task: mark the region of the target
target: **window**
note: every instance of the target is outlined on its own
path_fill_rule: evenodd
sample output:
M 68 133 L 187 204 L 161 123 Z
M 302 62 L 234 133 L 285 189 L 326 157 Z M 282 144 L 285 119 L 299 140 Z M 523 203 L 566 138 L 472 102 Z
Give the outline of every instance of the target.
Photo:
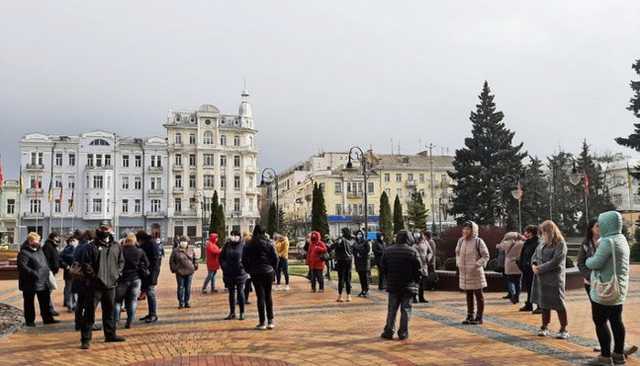
M 59 199 L 55 199 L 57 200 L 54 200 L 54 212 L 56 213 L 60 213 L 61 211 L 61 201 Z
M 181 199 L 179 198 L 175 198 L 174 203 L 174 210 L 177 212 L 181 212 L 182 210 Z
M 153 190 L 160 190 L 161 188 L 161 177 L 151 177 L 150 184 L 150 189 Z
M 384 181 L 386 182 L 390 182 L 390 175 L 389 173 L 385 173 L 384 176 Z
M 135 155 L 135 167 L 138 168 L 142 167 L 142 156 L 140 155 Z
M 136 213 L 140 213 L 141 211 L 141 200 L 139 199 L 135 199 L 134 202 L 134 212 Z
M 15 199 L 8 199 L 7 201 L 6 208 L 7 214 L 11 215 L 15 213 Z
M 236 190 L 240 190 L 240 176 L 234 176 L 234 189 Z
M 161 168 L 161 156 L 157 155 L 152 155 L 151 158 L 151 167 Z
M 213 188 L 214 186 L 214 175 L 204 175 L 204 187 L 207 188 Z
M 104 183 L 104 177 L 99 175 L 95 175 L 97 176 L 93 176 L 93 188 L 96 189 L 103 189 Z
M 253 147 L 253 137 L 251 136 L 249 136 L 249 145 Z
M 92 201 L 92 212 L 95 213 L 102 213 L 102 199 L 96 198 L 95 197 Z
M 92 154 L 87 154 L 87 166 L 89 167 L 93 167 L 94 165 L 94 155 Z
M 108 167 L 111 166 L 111 156 L 110 154 L 106 154 L 104 157 L 105 161 L 104 165 Z
M 55 166 L 59 167 L 63 165 L 63 156 L 62 152 L 56 152 L 55 155 Z
M 182 175 L 176 175 L 175 178 L 175 188 L 177 188 L 181 189 L 182 187 Z
M 397 175 L 396 173 L 396 182 L 401 182 L 402 180 L 402 176 L 399 172 Z
M 325 183 L 320 183 L 319 186 L 320 191 L 324 193 L 325 191 Z
M 122 210 L 121 208 L 122 213 L 128 213 L 129 209 L 129 200 L 127 199 L 123 199 L 122 202 Z
M 42 187 L 42 181 L 41 177 L 37 176 L 30 176 L 30 188 L 35 189 L 41 189 Z
M 203 154 L 203 165 L 207 167 L 212 167 L 214 164 L 214 155 L 212 154 Z
M 72 189 L 72 191 L 75 187 L 75 177 L 73 176 L 68 176 L 67 180 L 68 182 L 68 189 Z
M 38 199 L 33 199 L 31 200 L 30 201 L 30 213 L 40 213 L 41 211 L 41 201 Z
M 102 139 L 98 139 L 91 141 L 90 145 L 95 146 L 109 146 L 109 144 L 106 140 Z
M 194 145 L 196 144 L 196 135 L 192 133 L 190 134 L 189 135 L 189 144 Z
M 87 175 L 85 177 L 85 188 L 89 189 L 90 187 L 90 177 L 91 176 Z
M 75 166 L 76 162 L 76 157 L 75 153 L 69 153 L 68 156 L 68 165 L 71 166 Z
M 235 168 L 239 168 L 240 166 L 240 156 L 238 155 L 234 155 L 234 166 Z
M 72 199 L 68 199 L 68 212 L 71 213 L 74 211 L 74 200 Z
M 62 176 L 55 176 L 54 179 L 54 187 L 57 188 L 62 188 L 63 184 L 62 180 Z
M 175 157 L 175 165 L 179 167 L 182 166 L 182 155 L 180 154 L 176 154 Z
M 375 215 L 375 209 L 374 204 L 368 204 L 368 209 L 367 207 L 368 213 L 368 215 Z
M 409 182 L 413 182 L 414 175 L 412 173 L 408 173 L 408 177 L 407 178 Z
M 367 193 L 369 194 L 373 194 L 374 192 L 374 183 L 372 182 L 368 182 Z
M 194 175 L 190 175 L 189 178 L 189 188 L 194 189 L 196 188 L 196 176 Z
M 419 176 L 419 180 L 421 183 L 425 182 L 425 175 L 424 173 L 420 173 Z
M 225 189 L 226 185 L 226 176 L 224 175 L 223 174 L 220 178 L 220 189 Z
M 240 146 L 240 137 L 236 135 L 235 137 L 234 135 L 234 146 Z
M 141 190 L 142 188 L 142 184 L 141 177 L 135 177 L 134 180 L 134 189 L 137 190 Z
M 343 205 L 341 204 L 336 204 L 336 215 L 340 216 L 343 215 Z
M 32 152 L 31 155 L 31 165 L 43 165 L 43 153 L 41 152 Z
M 220 145 L 222 146 L 226 146 L 226 135 L 221 135 L 220 138 Z
M 239 212 L 240 210 L 240 198 L 234 198 L 234 211 Z
M 122 189 L 124 190 L 128 190 L 129 188 L 129 177 L 125 177 L 127 176 L 123 177 L 122 178 Z
M 122 167 L 128 168 L 129 166 L 129 155 L 123 155 L 122 158 Z
M 175 144 L 182 144 L 182 134 L 180 133 L 176 133 L 175 138 Z
M 102 154 L 96 154 L 95 157 L 95 166 L 97 167 L 101 167 L 102 165 Z
M 226 157 L 225 155 L 221 155 L 220 158 L 220 167 L 225 167 L 226 165 Z
M 194 154 L 190 154 L 189 157 L 189 166 L 191 167 L 195 167 L 197 163 L 196 160 L 196 155 Z
M 210 131 L 205 131 L 203 135 L 203 144 L 208 145 L 214 144 L 213 143 L 213 133 Z
M 335 182 L 335 188 L 334 186 L 335 193 L 342 193 L 342 182 Z
M 152 199 L 151 202 L 151 212 L 157 213 L 160 212 L 161 208 L 161 201 L 158 199 Z

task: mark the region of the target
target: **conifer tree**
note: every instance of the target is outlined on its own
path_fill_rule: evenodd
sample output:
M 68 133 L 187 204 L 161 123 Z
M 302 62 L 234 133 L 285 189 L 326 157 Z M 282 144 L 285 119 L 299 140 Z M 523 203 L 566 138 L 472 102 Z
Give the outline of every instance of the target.
M 422 197 L 420 193 L 417 192 L 412 194 L 407 206 L 407 221 L 410 229 L 415 230 L 426 230 L 427 226 L 426 219 L 427 219 L 428 211 L 425 206 Z
M 384 236 L 386 241 L 392 241 L 394 232 L 393 226 L 392 213 L 388 197 L 386 191 L 383 191 L 380 198 L 379 219 L 379 223 L 380 231 Z
M 525 167 L 523 177 L 521 177 L 521 186 L 523 190 L 522 204 L 522 226 L 531 225 L 537 225 L 541 223 L 546 219 L 550 218 L 549 203 L 550 196 L 549 187 L 549 182 L 543 170 L 543 164 L 541 160 L 536 157 L 529 156 L 530 163 Z
M 277 224 L 278 218 L 277 211 L 275 203 L 272 202 L 269 207 L 269 210 L 267 223 L 266 230 L 269 235 L 273 236 L 273 235 L 277 230 Z
M 611 210 L 615 210 L 615 206 L 611 201 L 609 191 L 604 180 L 604 172 L 602 168 L 590 151 L 590 147 L 584 139 L 581 151 L 578 157 L 576 166 L 578 173 L 586 175 L 588 183 L 586 185 L 584 176 L 576 188 L 579 196 L 583 205 L 581 209 L 581 218 L 578 224 L 578 231 L 583 233 L 586 228 L 587 221 L 596 218 L 600 213 Z M 588 205 L 584 207 L 585 193 L 587 198 Z M 587 214 L 587 220 L 583 216 Z M 590 211 L 585 213 L 586 208 Z
M 402 210 L 402 206 L 398 195 L 396 195 L 396 197 L 394 201 L 393 216 L 393 228 L 394 234 L 397 234 L 399 231 L 404 229 L 404 218 Z
M 213 197 L 209 207 L 210 215 L 209 233 L 212 233 L 217 232 L 218 219 L 217 218 L 217 208 L 219 204 L 219 201 L 217 191 L 214 191 Z
M 322 236 L 329 234 L 329 227 L 324 198 L 322 190 L 318 184 L 314 183 L 312 199 L 312 230 L 320 232 Z

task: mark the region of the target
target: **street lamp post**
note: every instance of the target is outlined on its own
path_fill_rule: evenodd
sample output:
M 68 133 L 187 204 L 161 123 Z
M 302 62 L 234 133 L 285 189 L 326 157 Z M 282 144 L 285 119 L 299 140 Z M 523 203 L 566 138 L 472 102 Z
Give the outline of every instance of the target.
M 365 237 L 368 241 L 368 181 L 367 160 L 364 152 L 359 146 L 354 146 L 349 149 L 348 156 L 348 161 L 346 165 L 346 169 L 353 169 L 352 156 L 353 155 L 355 156 L 355 160 L 360 160 L 364 182 L 364 221 Z
M 277 172 L 272 168 L 264 168 L 261 173 L 261 186 L 268 185 L 275 182 L 275 190 L 276 192 L 275 197 L 276 197 L 275 201 L 276 209 L 276 232 L 280 230 L 279 226 L 280 222 L 279 198 L 279 194 L 278 177 Z
M 522 186 L 520 181 L 520 177 L 518 177 L 517 185 L 515 189 L 511 192 L 514 199 L 516 199 L 518 203 L 518 226 L 519 232 L 522 232 L 522 221 L 521 206 L 522 202 L 523 194 Z
M 585 219 L 585 223 L 588 227 L 589 223 L 589 217 L 588 194 L 588 181 L 589 179 L 587 175 L 586 171 L 578 172 L 574 159 L 571 173 L 569 177 L 570 183 L 576 187 L 583 179 L 584 181 L 584 190 L 583 188 L 585 211 L 584 215 Z

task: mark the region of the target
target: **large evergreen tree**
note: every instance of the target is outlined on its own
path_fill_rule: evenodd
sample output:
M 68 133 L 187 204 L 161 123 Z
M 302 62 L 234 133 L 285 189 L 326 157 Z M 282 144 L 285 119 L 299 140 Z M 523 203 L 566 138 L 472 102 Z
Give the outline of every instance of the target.
M 224 206 L 222 204 L 218 204 L 216 210 L 216 217 L 217 223 L 215 232 L 218 234 L 219 239 L 219 243 L 224 243 L 224 242 L 226 238 L 226 226 Z
M 312 199 L 312 230 L 320 232 L 323 236 L 329 234 L 329 227 L 324 198 L 322 190 L 317 183 L 314 183 Z
M 586 186 L 584 179 L 576 186 L 584 206 L 585 192 L 587 199 L 589 211 L 585 213 L 586 208 L 581 210 L 581 218 L 577 225 L 579 232 L 583 232 L 586 228 L 586 221 L 583 215 L 587 215 L 588 220 L 597 217 L 600 213 L 611 210 L 615 210 L 615 207 L 611 201 L 609 192 L 605 182 L 604 172 L 602 168 L 591 153 L 589 146 L 585 140 L 583 142 L 581 151 L 577 160 L 577 171 L 586 175 L 589 183 Z
M 380 231 L 384 236 L 386 241 L 392 241 L 394 232 L 393 227 L 392 213 L 388 197 L 386 191 L 383 191 L 380 198 L 379 219 L 379 223 Z
M 550 218 L 549 205 L 550 192 L 549 191 L 549 182 L 543 171 L 543 164 L 541 160 L 536 157 L 529 157 L 530 163 L 525 167 L 523 177 L 521 177 L 521 185 L 523 190 L 523 194 L 521 206 L 522 212 L 522 226 L 531 225 L 538 225 L 546 219 Z
M 426 219 L 427 219 L 428 211 L 425 206 L 422 197 L 421 193 L 415 192 L 417 193 L 413 193 L 407 207 L 407 221 L 410 229 L 415 230 L 426 230 L 427 226 Z
M 272 237 L 277 230 L 278 215 L 277 210 L 275 203 L 272 202 L 269 207 L 268 219 L 267 222 L 266 230 Z
M 517 211 L 517 203 L 510 194 L 515 187 L 515 182 L 513 178 L 518 176 L 522 167 L 522 159 L 527 155 L 522 150 L 522 143 L 514 146 L 513 141 L 514 133 L 505 127 L 503 120 L 504 116 L 502 112 L 496 110 L 495 100 L 486 80 L 479 96 L 480 102 L 476 106 L 476 112 L 471 112 L 470 119 L 472 126 L 472 137 L 465 139 L 465 147 L 456 151 L 456 155 L 453 164 L 455 170 L 448 173 L 455 182 L 453 189 L 454 198 L 451 212 L 456 215 L 458 221 L 473 220 L 482 225 L 490 225 L 501 224 L 511 227 L 515 226 Z
M 402 206 L 398 195 L 396 195 L 396 197 L 394 201 L 393 216 L 393 228 L 394 234 L 397 234 L 399 231 L 404 229 L 404 219 L 402 210 Z
M 218 222 L 217 213 L 217 209 L 219 204 L 219 200 L 217 192 L 215 190 L 210 204 L 208 208 L 210 212 L 210 216 L 209 233 L 212 233 L 217 232 Z
M 632 80 L 630 84 L 633 94 L 626 109 L 633 113 L 636 118 L 640 119 L 640 80 Z M 640 151 L 640 121 L 634 123 L 634 132 L 627 137 L 619 137 L 614 140 L 619 144 L 631 148 L 637 151 Z M 632 65 L 632 69 L 640 76 L 640 58 Z
M 573 155 L 562 151 L 549 157 L 548 158 L 549 177 L 551 194 L 550 207 L 552 214 L 552 219 L 566 236 L 576 234 L 576 228 L 579 218 L 578 212 L 582 209 L 582 200 L 577 189 L 571 183 L 569 178 L 573 165 Z

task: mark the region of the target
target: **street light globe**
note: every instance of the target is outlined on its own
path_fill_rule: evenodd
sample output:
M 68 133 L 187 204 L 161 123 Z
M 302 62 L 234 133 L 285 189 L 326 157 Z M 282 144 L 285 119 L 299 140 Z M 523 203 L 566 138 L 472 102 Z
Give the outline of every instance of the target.
M 570 175 L 569 178 L 570 183 L 575 186 L 579 184 L 582 178 L 580 174 L 574 169 Z

